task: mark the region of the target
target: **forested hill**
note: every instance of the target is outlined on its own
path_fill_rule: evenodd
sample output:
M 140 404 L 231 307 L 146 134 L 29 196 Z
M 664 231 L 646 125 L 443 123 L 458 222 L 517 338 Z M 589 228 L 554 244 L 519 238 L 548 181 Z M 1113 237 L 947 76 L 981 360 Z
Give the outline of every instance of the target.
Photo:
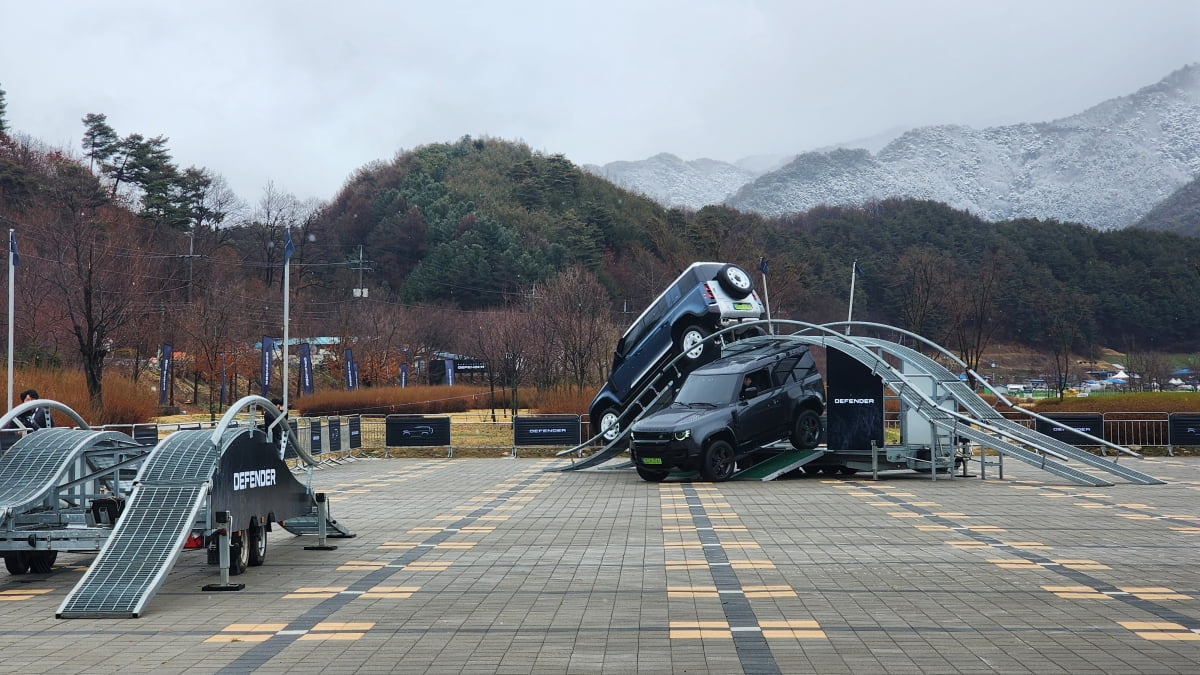
M 562 156 L 537 153 L 522 145 L 497 140 L 465 138 L 456 143 L 425 146 L 357 172 L 322 215 L 345 243 L 362 243 L 375 263 L 375 281 L 384 283 L 405 302 L 436 302 L 471 308 L 517 301 L 567 266 L 580 264 L 598 273 L 618 311 L 637 312 L 688 262 L 704 259 L 735 261 L 753 271 L 760 255 L 770 258 L 769 298 L 776 315 L 811 321 L 837 321 L 845 318 L 852 260 L 863 270 L 856 291 L 855 316 L 914 328 L 946 341 L 972 322 L 996 339 L 1010 339 L 1036 346 L 1048 339 L 1046 326 L 1076 312 L 1080 344 L 1140 349 L 1195 348 L 1200 331 L 1200 283 L 1200 239 L 1137 230 L 1102 232 L 1076 224 L 1030 220 L 990 223 L 937 202 L 892 199 L 859 207 L 821 207 L 793 217 L 766 219 L 724 207 L 707 207 L 697 212 L 665 208 L 583 171 Z

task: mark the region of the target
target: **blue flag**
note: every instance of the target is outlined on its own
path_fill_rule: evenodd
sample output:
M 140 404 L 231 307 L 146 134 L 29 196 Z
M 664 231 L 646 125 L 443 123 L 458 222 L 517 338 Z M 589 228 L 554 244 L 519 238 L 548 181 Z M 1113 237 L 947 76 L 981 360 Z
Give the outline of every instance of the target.
M 864 276 L 862 271 L 856 260 L 853 263 L 853 272 L 860 280 Z
M 769 266 L 768 261 L 765 257 L 760 257 L 760 271 L 763 276 L 767 276 Z
M 293 256 L 295 252 L 295 249 L 289 228 L 285 228 L 285 236 L 284 257 L 285 265 L 289 264 L 290 260 Z
M 11 266 L 16 267 L 19 261 L 19 257 L 14 231 L 10 230 L 10 242 Z

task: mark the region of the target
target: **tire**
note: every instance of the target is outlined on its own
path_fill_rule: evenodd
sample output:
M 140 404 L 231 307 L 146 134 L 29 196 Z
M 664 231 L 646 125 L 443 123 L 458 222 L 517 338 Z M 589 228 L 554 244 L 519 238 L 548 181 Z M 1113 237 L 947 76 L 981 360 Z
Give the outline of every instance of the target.
M 668 476 L 668 472 L 664 471 L 658 471 L 645 468 L 639 465 L 635 465 L 635 468 L 639 477 L 648 482 L 662 482 Z
M 248 547 L 248 565 L 254 567 L 260 566 L 264 564 L 266 556 L 267 544 L 267 534 L 265 525 L 254 522 L 247 532 L 249 538 Z
M 48 574 L 52 572 L 53 566 L 57 558 L 58 551 L 38 551 L 29 553 L 29 561 L 30 571 L 37 574 Z
M 30 559 L 28 553 L 22 552 L 13 552 L 4 555 L 5 566 L 8 572 L 13 575 L 19 575 L 28 573 L 30 569 Z
M 710 331 L 702 326 L 695 324 L 687 324 L 678 332 L 677 347 L 680 353 L 685 355 L 682 361 L 692 367 L 706 362 L 715 349 L 715 343 L 711 342 L 701 344 L 705 338 L 710 335 Z
M 721 482 L 727 480 L 733 475 L 735 468 L 734 451 L 730 444 L 722 440 L 717 440 L 710 443 L 704 454 L 700 472 L 702 477 L 706 480 L 714 482 Z
M 820 417 L 815 411 L 808 409 L 800 411 L 795 420 L 789 439 L 794 448 L 801 450 L 810 450 L 815 448 L 819 445 L 822 429 L 822 425 Z
M 601 435 L 602 441 L 606 444 L 612 441 L 620 435 L 620 430 L 619 419 L 621 410 L 614 406 L 604 407 L 598 415 L 589 418 L 596 420 L 596 428 L 593 435 Z
M 239 575 L 245 572 L 249 563 L 250 549 L 246 540 L 247 535 L 245 531 L 234 533 L 230 539 L 230 558 L 229 573 L 233 576 Z
M 732 264 L 727 264 L 718 272 L 717 279 L 718 283 L 723 290 L 735 299 L 740 299 L 749 295 L 753 290 L 753 282 L 750 276 L 741 268 Z

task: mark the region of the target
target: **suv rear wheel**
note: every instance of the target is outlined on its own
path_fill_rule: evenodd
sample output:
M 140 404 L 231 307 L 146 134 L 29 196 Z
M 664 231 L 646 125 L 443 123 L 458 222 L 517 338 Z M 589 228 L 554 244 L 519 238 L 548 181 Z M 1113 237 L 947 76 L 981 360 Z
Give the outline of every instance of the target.
M 822 429 L 820 416 L 814 410 L 806 409 L 797 414 L 789 440 L 794 447 L 799 450 L 810 450 L 818 446 Z
M 704 340 L 711 332 L 697 324 L 688 324 L 679 332 L 678 345 L 680 353 L 684 354 L 685 361 L 690 364 L 704 363 L 706 355 L 711 354 L 716 345 L 712 342 L 704 343 Z
M 602 440 L 606 443 L 610 442 L 616 438 L 620 433 L 620 428 L 619 421 L 620 411 L 615 407 L 610 406 L 605 408 L 595 419 L 597 420 L 596 433 L 602 434 Z
M 716 440 L 709 445 L 705 452 L 701 468 L 701 475 L 706 480 L 717 482 L 728 480 L 733 475 L 735 467 L 734 452 L 730 444 L 722 440 Z

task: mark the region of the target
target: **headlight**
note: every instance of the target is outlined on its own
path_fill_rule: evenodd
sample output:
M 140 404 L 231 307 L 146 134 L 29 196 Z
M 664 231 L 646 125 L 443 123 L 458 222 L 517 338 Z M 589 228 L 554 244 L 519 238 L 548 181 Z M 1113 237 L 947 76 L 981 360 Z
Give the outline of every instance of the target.
M 676 441 L 681 441 L 685 440 L 690 437 L 691 433 L 690 430 L 685 430 L 683 431 L 676 431 L 673 436 Z

